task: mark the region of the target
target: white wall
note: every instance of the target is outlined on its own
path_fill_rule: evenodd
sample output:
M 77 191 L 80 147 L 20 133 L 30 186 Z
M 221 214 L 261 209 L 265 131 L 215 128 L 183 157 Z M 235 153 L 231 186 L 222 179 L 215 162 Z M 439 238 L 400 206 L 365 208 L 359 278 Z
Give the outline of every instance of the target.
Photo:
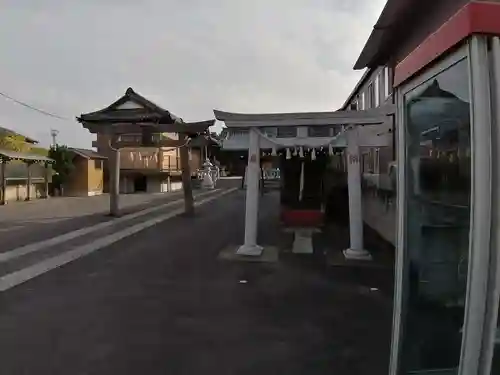
M 147 192 L 150 193 L 159 193 L 163 192 L 163 184 L 162 180 L 158 177 L 154 177 L 152 176 L 147 178 Z
M 6 202 L 13 201 L 24 201 L 27 196 L 27 186 L 22 184 L 17 185 L 8 185 L 6 188 Z M 32 184 L 30 190 L 30 194 L 31 199 L 36 199 L 44 196 L 44 183 L 38 183 L 36 184 Z
M 182 189 L 182 182 L 178 181 L 174 182 L 172 182 L 171 185 L 171 191 L 177 191 Z
M 383 238 L 394 245 L 396 244 L 396 197 L 389 201 L 385 201 L 383 197 L 379 196 L 375 196 L 373 192 L 365 192 L 363 195 L 363 219 L 366 224 L 378 232 L 382 238 Z
M 134 183 L 133 179 L 127 176 L 121 176 L 120 179 L 120 189 L 119 189 L 121 194 L 133 193 L 134 191 Z

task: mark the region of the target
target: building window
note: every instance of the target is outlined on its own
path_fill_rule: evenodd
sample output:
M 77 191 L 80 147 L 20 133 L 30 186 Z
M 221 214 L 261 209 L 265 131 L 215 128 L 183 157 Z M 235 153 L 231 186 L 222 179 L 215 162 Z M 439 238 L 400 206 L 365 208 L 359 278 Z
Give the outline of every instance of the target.
M 360 110 L 364 110 L 366 108 L 365 97 L 365 93 L 363 93 L 365 92 L 361 93 L 359 100 L 359 108 Z
M 94 160 L 94 168 L 97 170 L 101 170 L 103 165 L 102 160 L 98 159 Z
M 332 128 L 328 126 L 309 126 L 308 129 L 308 137 L 329 137 L 331 134 L 331 130 Z
M 380 103 L 380 74 L 378 74 L 375 79 L 374 84 L 374 98 L 373 107 L 379 107 Z
M 139 134 L 124 134 L 119 136 L 119 141 L 126 142 L 139 142 L 141 137 Z
M 293 138 L 297 136 L 297 128 L 295 127 L 277 127 L 277 138 Z
M 358 100 L 354 101 L 350 104 L 348 108 L 350 109 L 348 110 L 356 111 L 358 109 L 358 105 L 357 101 Z
M 375 98 L 374 86 L 373 82 L 371 83 L 370 83 L 368 87 L 367 92 L 366 109 L 373 108 L 374 106 L 375 101 L 374 96 Z
M 248 129 L 237 128 L 235 129 L 231 129 L 227 132 L 232 136 L 243 136 L 248 134 Z
M 152 133 L 150 129 L 143 129 L 141 137 L 141 146 L 151 146 L 153 145 L 155 141 L 154 138 L 154 134 Z
M 387 67 L 385 67 L 384 70 L 384 96 L 386 100 L 391 94 L 390 77 L 390 73 L 391 75 L 390 69 Z
M 331 129 L 331 136 L 335 136 L 343 131 L 343 125 L 333 125 Z
M 157 143 L 164 139 L 168 139 L 167 137 L 160 133 L 155 133 L 151 136 L 153 143 Z
M 277 136 L 277 128 L 275 127 L 264 127 L 266 128 L 262 128 L 262 132 L 268 137 L 272 138 L 276 138 Z

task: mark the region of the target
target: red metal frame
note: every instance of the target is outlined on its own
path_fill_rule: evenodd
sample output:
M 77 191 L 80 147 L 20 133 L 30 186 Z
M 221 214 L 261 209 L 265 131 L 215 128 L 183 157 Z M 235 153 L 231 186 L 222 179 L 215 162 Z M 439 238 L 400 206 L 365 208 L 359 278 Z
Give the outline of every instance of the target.
M 500 3 L 473 1 L 462 8 L 439 28 L 436 32 L 432 34 L 403 60 L 395 68 L 394 86 L 397 87 L 416 73 L 421 70 L 464 40 L 473 34 L 488 34 L 500 36 Z

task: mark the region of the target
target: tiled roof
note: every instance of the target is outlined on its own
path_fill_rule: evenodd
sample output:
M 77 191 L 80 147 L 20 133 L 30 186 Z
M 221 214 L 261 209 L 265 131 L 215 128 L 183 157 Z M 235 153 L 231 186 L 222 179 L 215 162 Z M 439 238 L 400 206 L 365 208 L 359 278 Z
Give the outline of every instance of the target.
M 3 127 L 0 126 L 0 135 L 5 134 L 5 135 L 14 136 L 19 136 L 24 137 L 26 142 L 35 144 L 39 142 L 38 141 L 19 133 L 13 130 Z
M 92 150 L 77 148 L 68 148 L 69 150 L 78 155 L 84 158 L 89 159 L 106 159 L 108 158 Z
M 32 161 L 53 162 L 54 160 L 45 156 L 34 154 L 24 153 L 7 150 L 0 150 L 0 157 L 16 160 Z
M 167 110 L 165 110 L 136 92 L 131 88 L 129 87 L 123 96 L 107 107 L 94 112 L 83 114 L 76 119 L 81 123 L 90 122 L 102 123 L 111 122 L 148 122 L 150 121 L 164 123 L 172 123 L 176 121 L 180 121 L 180 119 Z M 119 106 L 129 101 L 132 101 L 140 106 L 140 108 L 128 109 L 120 109 Z

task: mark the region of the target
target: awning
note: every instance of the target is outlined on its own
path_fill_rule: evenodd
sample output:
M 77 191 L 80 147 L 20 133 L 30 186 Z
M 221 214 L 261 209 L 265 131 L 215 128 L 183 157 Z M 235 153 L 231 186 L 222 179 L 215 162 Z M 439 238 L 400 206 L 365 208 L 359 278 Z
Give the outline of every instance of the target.
M 5 159 L 26 161 L 41 162 L 53 163 L 55 161 L 54 160 L 45 156 L 34 154 L 24 153 L 7 150 L 0 150 L 0 158 Z

